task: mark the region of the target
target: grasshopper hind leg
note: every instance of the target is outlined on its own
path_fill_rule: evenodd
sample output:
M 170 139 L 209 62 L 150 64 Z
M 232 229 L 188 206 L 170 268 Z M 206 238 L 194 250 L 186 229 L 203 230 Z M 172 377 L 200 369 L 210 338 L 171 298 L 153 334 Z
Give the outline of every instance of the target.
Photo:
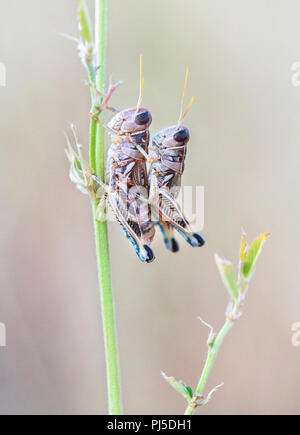
M 148 263 L 149 263 L 153 262 L 155 258 L 154 254 L 152 250 L 148 245 L 144 245 L 143 247 L 146 252 L 146 257 L 145 261 Z M 141 258 L 140 255 L 139 258 Z
M 171 241 L 171 251 L 174 253 L 178 252 L 180 250 L 179 245 L 176 239 L 174 238 L 172 238 Z
M 147 245 L 146 244 L 141 247 L 138 245 L 136 241 L 129 232 L 126 228 L 120 221 L 119 219 L 118 219 L 124 231 L 125 231 L 126 235 L 133 245 L 137 255 L 142 262 L 150 263 L 154 261 L 155 260 L 155 256 L 151 248 Z
M 141 247 L 137 244 L 133 237 L 129 234 L 127 230 L 123 227 L 128 237 L 132 243 L 139 258 L 142 262 L 150 263 L 154 261 L 155 257 L 155 256 L 150 246 L 146 245 L 146 244 Z
M 197 246 L 200 247 L 204 245 L 205 245 L 205 241 L 202 236 L 198 233 L 193 233 L 193 238 L 196 239 L 197 243 L 196 247 Z
M 159 224 L 163 234 L 166 246 L 170 250 L 172 250 L 172 244 L 174 243 L 174 249 L 176 249 L 177 242 L 172 236 L 175 228 L 192 247 L 200 247 L 204 245 L 205 241 L 199 233 L 193 232 L 188 221 L 184 215 L 179 205 L 174 197 L 169 194 L 166 190 L 162 189 L 159 192 L 159 199 L 157 207 L 157 211 L 160 217 Z M 174 242 L 171 242 L 173 238 Z
M 205 242 L 205 241 L 202 236 L 198 233 L 190 233 L 182 230 L 177 227 L 175 227 L 176 229 L 184 238 L 192 247 L 200 247 L 204 246 Z
M 138 243 L 136 239 L 133 235 L 134 234 L 129 226 L 127 221 L 123 218 L 122 214 L 118 213 L 116 208 L 113 205 L 111 201 L 109 201 L 109 203 L 118 221 L 125 232 L 126 235 L 133 245 L 137 255 L 142 262 L 150 263 L 154 261 L 155 257 L 155 256 L 152 250 L 149 245 L 140 243 Z
M 174 238 L 173 233 L 174 232 L 172 227 L 171 227 L 169 223 L 163 222 L 161 222 L 158 224 L 161 230 L 166 248 L 170 251 L 174 253 L 178 252 L 180 248 L 178 243 L 176 239 Z

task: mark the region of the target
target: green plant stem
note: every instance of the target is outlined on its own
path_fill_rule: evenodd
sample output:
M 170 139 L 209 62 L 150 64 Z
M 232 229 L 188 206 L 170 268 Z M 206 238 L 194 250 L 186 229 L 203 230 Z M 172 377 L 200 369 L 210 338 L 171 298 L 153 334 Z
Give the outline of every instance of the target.
M 203 395 L 204 391 L 209 375 L 211 371 L 217 355 L 224 339 L 234 324 L 233 320 L 228 318 L 225 322 L 223 326 L 217 335 L 209 345 L 209 348 L 207 357 L 198 385 L 195 392 L 199 395 Z M 190 415 L 194 414 L 196 410 L 196 406 L 192 404 L 189 404 L 185 412 L 185 415 Z
M 90 158 L 90 167 L 96 171 L 96 153 L 95 155 L 96 147 L 96 137 L 97 127 L 97 123 L 95 120 L 91 119 L 90 124 L 90 130 L 89 134 L 90 142 L 89 152 Z
M 107 0 L 95 0 L 95 12 L 96 16 L 95 25 L 96 33 L 95 40 L 97 56 L 97 66 L 99 69 L 97 73 L 96 81 L 97 87 L 100 92 L 105 92 L 106 61 L 107 36 Z M 98 176 L 104 181 L 105 164 L 104 163 L 104 130 L 103 126 L 99 123 L 97 123 L 96 144 L 96 171 Z
M 93 207 L 93 213 L 97 258 L 98 274 L 100 289 L 104 342 L 106 361 L 107 381 L 109 405 L 109 414 L 114 415 L 122 414 L 120 377 L 118 349 L 113 296 L 111 282 L 109 253 L 108 244 L 107 225 L 106 221 L 97 223 L 96 214 L 98 203 L 94 200 Z M 96 82 L 97 88 L 104 93 L 106 56 L 107 5 L 107 0 L 95 0 L 96 26 L 95 24 L 96 33 L 95 44 L 97 52 L 97 63 L 100 67 L 97 75 Z M 90 163 L 92 168 L 100 178 L 104 181 L 104 174 L 105 170 L 104 161 L 104 129 L 102 125 L 91 119 L 90 128 Z
M 120 375 L 119 364 L 118 347 L 115 320 L 114 304 L 111 284 L 109 255 L 106 222 L 97 222 L 96 217 L 97 203 L 93 203 L 93 212 L 95 233 L 98 273 L 100 290 L 103 330 L 106 362 L 107 382 L 109 405 L 109 415 L 118 415 L 122 414 L 121 394 Z

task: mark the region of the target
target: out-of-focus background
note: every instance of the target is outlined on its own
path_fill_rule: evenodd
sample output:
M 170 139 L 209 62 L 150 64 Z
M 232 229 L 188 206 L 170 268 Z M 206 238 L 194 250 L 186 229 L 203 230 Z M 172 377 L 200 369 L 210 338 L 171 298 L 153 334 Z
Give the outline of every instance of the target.
M 300 60 L 299 2 L 295 0 L 229 0 L 151 1 L 111 0 L 109 4 L 108 71 L 115 80 L 123 79 L 126 83 L 114 94 L 113 105 L 122 108 L 135 105 L 137 100 L 139 54 L 143 52 L 145 84 L 144 103 L 153 113 L 152 133 L 177 121 L 180 97 L 186 65 L 191 71 L 187 97 L 195 95 L 195 103 L 186 120 L 191 136 L 183 184 L 205 186 L 205 223 L 203 233 L 208 243 L 203 249 L 193 249 L 181 242 L 181 252 L 174 256 L 165 250 L 159 233 L 153 245 L 157 260 L 151 265 L 141 264 L 117 222 L 109 225 L 112 271 L 119 337 L 125 412 L 129 414 L 181 414 L 186 406 L 183 400 L 160 376 L 160 369 L 195 386 L 206 356 L 207 329 L 196 319 L 199 315 L 217 328 L 222 326 L 227 297 L 213 260 L 214 251 L 237 263 L 241 229 L 245 229 L 250 240 L 265 230 L 273 234 L 266 244 L 251 285 L 243 315 L 224 343 L 208 383 L 207 391 L 224 380 L 224 385 L 201 413 L 300 413 L 300 348 L 292 346 L 292 324 L 300 320 L 300 289 L 299 268 L 300 220 L 299 195 L 300 89 L 291 85 L 291 65 Z M 1 193 L 0 300 L 0 322 L 5 323 L 7 331 L 7 347 L 0 347 L 0 413 L 107 413 L 105 367 L 91 215 L 88 199 L 80 194 L 69 181 L 63 133 L 72 121 L 78 126 L 81 142 L 88 143 L 89 92 L 84 83 L 86 74 L 77 57 L 76 44 L 60 36 L 60 31 L 77 37 L 76 0 L 26 1 L 12 0 L 1 4 L 0 29 L 0 61 L 7 67 L 7 86 L 0 88 Z

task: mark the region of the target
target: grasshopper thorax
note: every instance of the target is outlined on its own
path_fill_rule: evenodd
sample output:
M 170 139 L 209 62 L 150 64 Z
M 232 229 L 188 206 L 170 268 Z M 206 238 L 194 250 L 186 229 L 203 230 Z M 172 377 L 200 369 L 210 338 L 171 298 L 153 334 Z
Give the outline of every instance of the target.
M 140 131 L 142 132 L 146 130 L 150 127 L 152 121 L 152 117 L 150 113 L 146 108 L 142 107 L 138 108 L 138 111 L 136 107 L 123 110 L 114 116 L 109 123 L 108 127 L 113 130 L 119 135 L 135 133 Z

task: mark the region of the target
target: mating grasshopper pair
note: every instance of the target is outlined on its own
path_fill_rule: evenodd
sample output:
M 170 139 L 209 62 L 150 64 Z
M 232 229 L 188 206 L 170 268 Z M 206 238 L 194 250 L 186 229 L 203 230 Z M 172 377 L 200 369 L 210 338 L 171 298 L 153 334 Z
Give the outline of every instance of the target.
M 155 234 L 155 225 L 159 225 L 162 232 L 165 244 L 170 251 L 175 252 L 179 251 L 179 246 L 174 236 L 174 228 L 178 231 L 192 247 L 203 246 L 205 242 L 201 235 L 193 232 L 176 199 L 179 193 L 189 137 L 189 130 L 180 124 L 193 103 L 193 98 L 183 114 L 183 104 L 188 76 L 188 69 L 186 75 L 181 104 L 181 111 L 178 123 L 159 132 L 152 140 L 149 147 L 150 135 L 149 130 L 152 120 L 149 110 L 141 106 L 144 83 L 142 75 L 142 68 L 140 65 L 140 96 L 136 107 L 117 112 L 106 127 L 111 137 L 111 144 L 108 151 L 106 171 L 106 184 L 80 163 L 87 184 L 98 184 L 102 193 L 97 195 L 99 201 L 98 214 L 100 220 L 107 200 L 121 225 L 134 246 L 137 254 L 141 261 L 152 262 L 155 257 L 150 246 Z M 106 98 L 101 110 L 107 105 L 109 98 Z M 100 122 L 96 115 L 95 119 Z

